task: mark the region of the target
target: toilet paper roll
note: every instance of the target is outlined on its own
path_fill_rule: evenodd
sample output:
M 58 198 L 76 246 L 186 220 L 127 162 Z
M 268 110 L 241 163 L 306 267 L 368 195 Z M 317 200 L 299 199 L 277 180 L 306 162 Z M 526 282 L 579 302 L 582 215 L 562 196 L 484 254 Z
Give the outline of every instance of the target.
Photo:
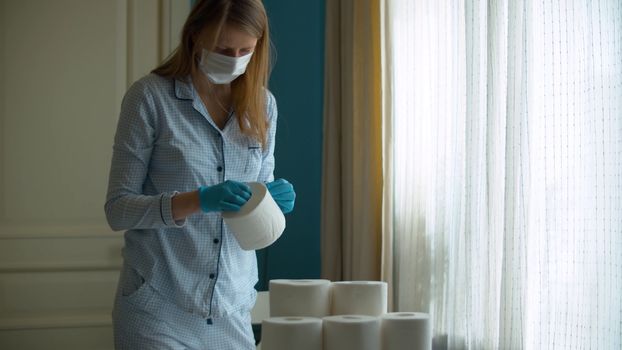
M 272 197 L 264 184 L 256 182 L 248 183 L 253 195 L 241 208 L 238 212 L 223 212 L 222 215 L 225 222 L 235 237 L 242 249 L 247 250 L 255 250 L 264 248 L 275 242 L 281 235 L 285 228 L 285 218 L 282 212 Z
M 381 318 L 382 350 L 401 350 L 405 349 L 414 350 L 431 350 L 432 346 L 431 331 L 431 326 L 429 314 L 425 313 L 407 312 L 397 312 L 385 314 Z
M 261 345 L 263 350 L 322 350 L 322 320 L 318 318 L 304 317 L 276 317 L 263 320 L 262 327 Z
M 323 319 L 323 328 L 324 350 L 376 350 L 381 349 L 381 323 L 379 318 L 365 315 L 339 315 L 335 316 L 328 316 Z
M 345 281 L 341 282 L 334 282 L 332 285 L 332 315 L 358 314 L 363 315 L 378 316 L 387 313 L 387 283 L 378 281 Z
M 330 315 L 330 299 L 331 281 L 322 279 L 296 280 L 280 279 L 278 280 L 271 280 L 269 284 L 270 306 L 270 317 L 287 316 L 297 316 L 322 317 Z

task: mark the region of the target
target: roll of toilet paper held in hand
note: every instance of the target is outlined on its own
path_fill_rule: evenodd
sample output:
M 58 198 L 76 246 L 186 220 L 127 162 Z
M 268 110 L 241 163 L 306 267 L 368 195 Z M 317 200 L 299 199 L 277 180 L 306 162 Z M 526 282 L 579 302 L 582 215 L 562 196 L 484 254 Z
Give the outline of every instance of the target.
M 306 317 L 272 317 L 262 321 L 262 329 L 261 344 L 262 350 L 322 350 L 322 320 L 318 318 Z
M 247 250 L 255 250 L 264 248 L 275 242 L 281 235 L 285 228 L 285 218 L 282 212 L 263 183 L 255 182 L 248 183 L 252 193 L 251 198 L 236 212 L 223 212 L 222 215 L 225 222 L 235 237 L 242 249 Z
M 388 286 L 386 282 L 376 281 L 342 281 L 332 283 L 332 315 L 357 314 L 361 315 L 378 316 L 387 313 L 387 298 Z
M 382 315 L 381 320 L 382 350 L 399 350 L 403 349 L 422 350 L 432 350 L 430 315 L 426 313 L 410 312 L 395 312 Z
M 365 315 L 338 315 L 334 316 L 328 316 L 323 318 L 323 328 L 324 350 L 376 350 L 381 349 L 381 324 L 379 318 Z
M 270 281 L 269 285 L 270 305 L 270 317 L 289 316 L 297 316 L 322 317 L 330 315 L 330 303 L 331 281 L 323 279 L 276 279 Z

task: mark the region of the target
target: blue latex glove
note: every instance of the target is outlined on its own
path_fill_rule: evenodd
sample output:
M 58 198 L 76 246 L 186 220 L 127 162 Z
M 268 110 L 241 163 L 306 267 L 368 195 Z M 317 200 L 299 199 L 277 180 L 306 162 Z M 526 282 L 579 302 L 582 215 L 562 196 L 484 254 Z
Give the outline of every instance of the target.
M 293 185 L 284 179 L 278 179 L 274 181 L 266 184 L 266 186 L 275 201 L 284 214 L 291 212 L 294 208 L 295 200 L 296 195 L 294 191 Z
M 250 199 L 252 192 L 250 188 L 247 184 L 229 180 L 213 186 L 203 186 L 199 188 L 199 197 L 201 210 L 204 212 L 233 211 L 239 211 L 242 206 Z

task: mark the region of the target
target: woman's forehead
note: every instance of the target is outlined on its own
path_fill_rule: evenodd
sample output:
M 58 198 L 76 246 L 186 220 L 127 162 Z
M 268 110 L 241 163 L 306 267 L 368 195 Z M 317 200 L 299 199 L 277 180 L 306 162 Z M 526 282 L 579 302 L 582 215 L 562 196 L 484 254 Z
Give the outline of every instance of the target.
M 257 42 L 257 38 L 240 28 L 235 26 L 229 25 L 225 25 L 222 29 L 219 37 L 216 43 L 218 46 L 228 48 L 243 48 L 254 47 Z

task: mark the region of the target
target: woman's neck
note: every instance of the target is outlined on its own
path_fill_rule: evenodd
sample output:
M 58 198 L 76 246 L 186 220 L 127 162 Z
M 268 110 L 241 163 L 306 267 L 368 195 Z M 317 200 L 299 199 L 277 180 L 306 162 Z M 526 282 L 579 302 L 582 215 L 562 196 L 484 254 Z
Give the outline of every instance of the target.
M 219 101 L 225 101 L 229 99 L 231 91 L 231 87 L 230 84 L 215 84 L 211 83 L 207 77 L 200 72 L 195 72 L 191 74 L 193 83 L 197 91 L 202 98 L 206 98 L 210 100 L 215 99 Z
M 192 81 L 195 88 L 205 107 L 216 125 L 223 130 L 229 118 L 231 109 L 231 89 L 230 84 L 214 84 L 210 82 L 204 74 L 192 74 Z

